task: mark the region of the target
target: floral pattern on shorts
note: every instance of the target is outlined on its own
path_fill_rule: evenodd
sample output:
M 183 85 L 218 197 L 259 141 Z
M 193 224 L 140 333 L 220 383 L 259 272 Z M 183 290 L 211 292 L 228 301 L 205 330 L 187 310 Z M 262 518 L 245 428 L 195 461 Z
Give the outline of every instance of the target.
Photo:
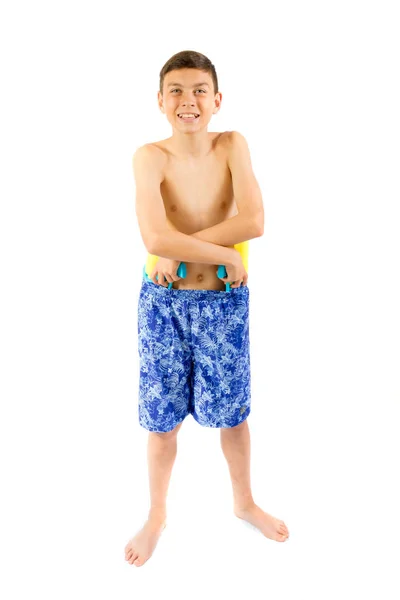
M 251 391 L 249 333 L 249 286 L 234 287 L 228 292 L 216 290 L 191 290 L 168 288 L 143 280 L 138 301 L 138 347 L 140 362 L 139 389 L 139 424 L 149 431 L 166 432 L 171 430 L 190 413 L 201 426 L 221 428 L 236 426 L 247 418 L 250 412 Z

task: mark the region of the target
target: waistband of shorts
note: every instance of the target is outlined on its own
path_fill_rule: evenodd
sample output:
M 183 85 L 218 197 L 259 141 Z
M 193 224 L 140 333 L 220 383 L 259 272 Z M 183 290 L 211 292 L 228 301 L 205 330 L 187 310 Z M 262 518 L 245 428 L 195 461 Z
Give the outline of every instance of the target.
M 177 289 L 165 287 L 142 279 L 142 288 L 151 293 L 156 295 L 160 295 L 174 297 L 178 296 L 183 299 L 190 298 L 209 300 L 218 297 L 226 300 L 231 295 L 245 295 L 249 293 L 248 285 L 235 288 L 231 288 L 229 292 L 222 290 L 194 289 Z

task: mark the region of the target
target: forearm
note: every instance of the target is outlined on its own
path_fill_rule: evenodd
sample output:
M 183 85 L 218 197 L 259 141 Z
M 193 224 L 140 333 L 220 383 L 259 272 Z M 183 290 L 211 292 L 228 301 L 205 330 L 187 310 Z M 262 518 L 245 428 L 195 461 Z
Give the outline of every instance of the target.
M 229 246 L 258 237 L 259 237 L 260 227 L 255 219 L 242 214 L 238 214 L 211 227 L 195 232 L 191 236 L 204 241 L 224 246 Z
M 198 239 L 190 235 L 184 234 L 173 228 L 169 228 L 155 239 L 151 249 L 151 253 L 160 257 L 167 258 L 184 262 L 190 262 L 217 265 L 233 265 L 237 259 L 238 253 L 235 249 L 216 244 Z

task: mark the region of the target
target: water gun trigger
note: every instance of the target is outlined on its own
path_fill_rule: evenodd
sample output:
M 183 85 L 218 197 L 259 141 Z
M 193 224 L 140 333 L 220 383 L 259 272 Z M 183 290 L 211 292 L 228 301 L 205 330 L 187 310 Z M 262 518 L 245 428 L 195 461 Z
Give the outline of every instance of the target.
M 187 273 L 186 266 L 185 262 L 181 262 L 177 270 L 177 275 L 181 278 L 185 278 Z M 144 267 L 143 272 L 144 279 L 149 282 L 152 282 L 152 279 L 147 275 L 146 271 L 146 267 Z M 171 289 L 173 284 L 171 281 L 169 284 L 168 282 L 168 289 Z M 158 275 L 156 275 L 156 279 L 158 282 Z
M 227 273 L 226 269 L 224 265 L 219 265 L 218 268 L 217 274 L 218 278 L 222 279 L 227 277 Z M 225 284 L 225 291 L 228 292 L 231 290 L 230 284 L 231 283 L 227 282 Z
M 177 275 L 181 278 L 185 278 L 187 273 L 186 268 L 186 264 L 183 262 L 181 262 L 177 270 Z M 173 284 L 173 283 L 170 282 L 168 285 L 168 289 L 171 289 Z

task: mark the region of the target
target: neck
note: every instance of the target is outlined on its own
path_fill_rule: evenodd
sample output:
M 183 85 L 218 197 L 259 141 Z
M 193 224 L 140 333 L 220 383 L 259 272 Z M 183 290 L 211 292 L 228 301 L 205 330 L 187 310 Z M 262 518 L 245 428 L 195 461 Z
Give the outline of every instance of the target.
M 173 129 L 173 135 L 169 139 L 171 148 L 175 154 L 181 158 L 200 158 L 208 154 L 212 145 L 208 131 L 205 129 L 195 133 L 183 133 Z

